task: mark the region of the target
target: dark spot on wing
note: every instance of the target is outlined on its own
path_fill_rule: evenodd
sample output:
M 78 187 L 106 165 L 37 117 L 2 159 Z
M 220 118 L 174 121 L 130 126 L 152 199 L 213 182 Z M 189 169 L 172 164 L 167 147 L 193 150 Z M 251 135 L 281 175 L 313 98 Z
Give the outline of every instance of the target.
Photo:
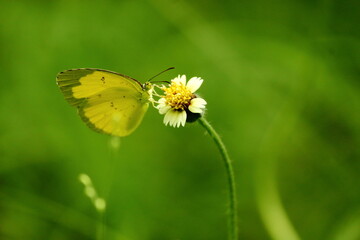
M 103 77 L 102 76 L 101 80 L 103 83 L 104 85 L 105 83 L 105 78 Z
M 115 107 L 114 103 L 111 101 L 110 103 L 110 107 L 115 109 L 116 110 L 119 108 Z
M 102 94 L 98 94 L 98 97 L 101 98 L 102 96 Z

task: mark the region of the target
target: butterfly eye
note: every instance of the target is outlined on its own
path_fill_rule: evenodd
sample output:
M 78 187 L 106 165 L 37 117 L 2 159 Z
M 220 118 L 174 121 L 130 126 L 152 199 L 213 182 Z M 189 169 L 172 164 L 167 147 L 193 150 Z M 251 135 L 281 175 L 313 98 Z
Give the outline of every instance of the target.
M 152 85 L 150 82 L 145 82 L 142 87 L 144 88 L 142 89 L 146 91 L 151 89 Z

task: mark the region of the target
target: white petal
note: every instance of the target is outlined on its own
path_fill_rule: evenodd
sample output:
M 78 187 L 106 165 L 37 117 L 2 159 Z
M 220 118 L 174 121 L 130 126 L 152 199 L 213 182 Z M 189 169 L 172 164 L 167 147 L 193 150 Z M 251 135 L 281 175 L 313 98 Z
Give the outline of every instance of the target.
M 195 106 L 196 107 L 204 108 L 207 103 L 203 98 L 201 98 L 197 97 L 197 98 L 192 99 L 190 104 Z
M 158 106 L 159 112 L 160 114 L 164 114 L 168 112 L 171 108 L 171 107 L 167 105 L 159 106 L 161 105 Z
M 186 85 L 186 75 L 182 75 L 180 79 L 180 82 L 184 85 Z
M 170 127 L 173 121 L 174 115 L 174 111 L 171 110 L 169 111 L 165 114 L 164 121 L 163 121 L 165 125 L 168 125 L 170 122 Z
M 168 124 L 173 127 L 179 127 L 180 125 L 184 126 L 186 121 L 186 112 L 184 111 L 179 111 L 169 110 L 165 115 L 164 120 L 164 124 L 166 125 Z
M 186 85 L 186 76 L 184 75 L 180 76 L 181 75 L 177 75 L 179 76 L 170 81 L 177 83 L 177 84 L 181 84 Z
M 170 106 L 166 105 L 166 100 L 165 98 L 161 98 L 157 101 L 158 103 L 158 105 L 156 107 L 159 111 L 160 114 L 165 114 L 170 108 Z
M 193 113 L 202 113 L 203 111 L 203 109 L 194 107 L 193 106 L 189 106 L 189 110 Z
M 186 112 L 184 111 L 177 111 L 177 114 L 176 119 L 173 123 L 173 127 L 177 127 L 184 126 L 186 121 Z
M 155 107 L 158 109 L 164 108 L 166 105 L 167 104 L 159 104 Z
M 179 113 L 181 112 L 177 111 L 174 111 L 173 119 L 171 120 L 173 120 L 170 124 L 170 126 L 175 127 L 177 127 L 177 124 L 179 120 Z
M 189 110 L 194 113 L 202 113 L 204 110 L 206 104 L 207 104 L 205 100 L 201 98 L 195 98 L 193 99 L 192 99 L 190 103 Z
M 166 102 L 166 99 L 164 98 L 160 98 L 158 101 L 159 104 L 162 104 Z
M 193 77 L 188 81 L 187 85 L 186 85 L 189 90 L 193 93 L 199 89 L 203 82 L 203 79 L 202 79 L 198 77 Z
M 186 122 L 187 116 L 186 111 L 183 111 L 181 114 L 180 124 L 184 127 Z
M 179 113 L 180 113 L 179 111 L 169 110 L 166 114 L 164 120 L 165 125 L 169 124 L 171 126 L 176 127 L 177 121 L 178 121 Z
M 171 83 L 179 83 L 180 81 L 181 76 L 179 74 L 178 77 L 175 78 L 171 80 Z

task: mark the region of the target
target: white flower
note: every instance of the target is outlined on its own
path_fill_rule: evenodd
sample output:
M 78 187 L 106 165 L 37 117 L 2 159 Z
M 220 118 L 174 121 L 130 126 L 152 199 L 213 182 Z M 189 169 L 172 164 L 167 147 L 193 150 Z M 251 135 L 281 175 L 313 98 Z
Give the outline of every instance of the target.
M 164 124 L 168 125 L 175 127 L 184 126 L 190 115 L 196 115 L 198 119 L 202 115 L 205 109 L 206 101 L 203 99 L 198 97 L 194 94 L 200 87 L 203 81 L 204 80 L 198 77 L 192 77 L 186 84 L 186 76 L 184 75 L 180 76 L 180 75 L 172 80 L 171 79 L 171 84 L 167 87 L 160 88 L 164 91 L 165 95 L 161 97 L 158 101 L 158 108 L 160 114 L 165 114 L 164 120 Z

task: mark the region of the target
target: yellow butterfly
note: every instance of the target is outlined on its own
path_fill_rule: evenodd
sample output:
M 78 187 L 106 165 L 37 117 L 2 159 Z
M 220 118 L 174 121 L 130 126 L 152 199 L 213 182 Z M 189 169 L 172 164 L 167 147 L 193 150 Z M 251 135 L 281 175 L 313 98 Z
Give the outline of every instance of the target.
M 136 80 L 128 76 L 107 70 L 88 68 L 82 68 L 68 70 L 61 72 L 57 75 L 57 83 L 65 98 L 71 105 L 78 108 L 78 112 L 83 121 L 92 129 L 99 132 L 116 136 L 126 136 L 132 133 L 140 124 L 148 108 L 150 100 L 152 99 L 152 92 L 153 86 L 149 81 L 143 84 Z

